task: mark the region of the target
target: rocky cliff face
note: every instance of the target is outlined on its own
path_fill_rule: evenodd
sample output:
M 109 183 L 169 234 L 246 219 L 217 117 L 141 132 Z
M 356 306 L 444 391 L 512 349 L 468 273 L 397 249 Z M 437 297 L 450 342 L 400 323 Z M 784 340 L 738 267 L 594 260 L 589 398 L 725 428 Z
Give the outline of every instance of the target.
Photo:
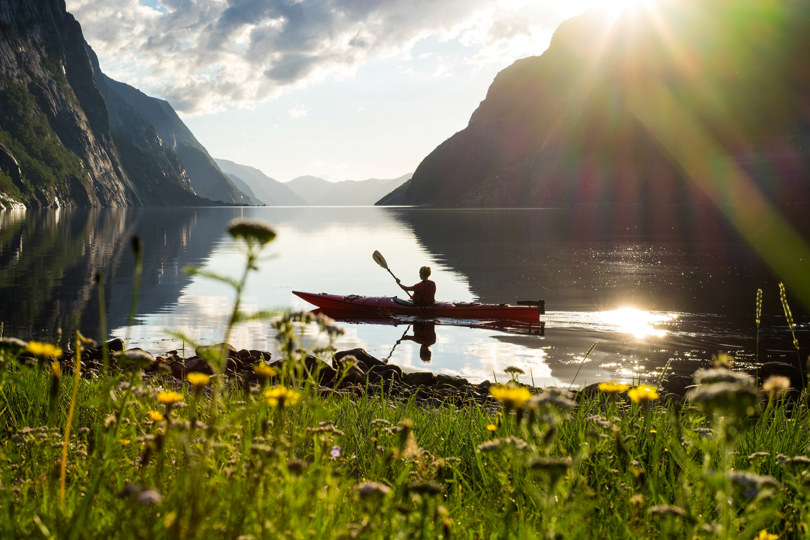
M 21 206 L 44 207 L 143 206 L 178 204 L 209 204 L 195 194 L 190 168 L 175 149 L 166 143 L 147 117 L 130 104 L 120 84 L 102 75 L 94 54 L 84 40 L 79 23 L 66 11 L 64 0 L 4 0 L 0 5 L 0 208 Z M 230 203 L 238 202 L 241 194 L 235 193 L 220 171 L 223 196 L 215 190 L 203 191 L 212 198 Z M 177 116 L 166 103 L 166 114 Z
M 498 75 L 465 129 L 451 137 L 424 159 L 410 181 L 381 200 L 379 204 L 487 207 L 566 206 L 572 204 L 656 206 L 707 200 L 706 192 L 699 183 L 706 181 L 688 170 L 689 162 L 731 161 L 758 184 L 767 195 L 783 205 L 810 197 L 810 77 L 804 65 L 810 49 L 810 10 L 807 3 L 715 0 L 651 1 L 651 11 L 626 12 L 618 21 L 595 9 L 560 26 L 543 56 L 519 60 Z M 680 129 L 692 125 L 695 133 Z

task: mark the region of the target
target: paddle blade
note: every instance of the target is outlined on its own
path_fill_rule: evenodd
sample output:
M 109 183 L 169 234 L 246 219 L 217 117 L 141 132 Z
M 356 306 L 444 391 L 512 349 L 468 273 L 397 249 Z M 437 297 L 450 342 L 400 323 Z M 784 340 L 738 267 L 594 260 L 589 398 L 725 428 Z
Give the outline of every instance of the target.
M 382 254 L 378 251 L 375 250 L 372 255 L 374 260 L 378 265 L 387 270 L 388 270 L 388 266 L 386 261 Z

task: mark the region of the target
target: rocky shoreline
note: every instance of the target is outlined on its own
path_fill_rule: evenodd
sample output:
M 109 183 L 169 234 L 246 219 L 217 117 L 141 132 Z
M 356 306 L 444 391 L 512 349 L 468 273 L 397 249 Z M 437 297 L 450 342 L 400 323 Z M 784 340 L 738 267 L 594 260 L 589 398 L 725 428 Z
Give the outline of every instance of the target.
M 224 374 L 228 381 L 249 390 L 278 380 L 278 376 L 257 373 L 256 365 L 267 366 L 277 373 L 284 372 L 284 362 L 295 362 L 301 378 L 310 378 L 317 381 L 321 395 L 351 395 L 357 397 L 381 395 L 402 402 L 413 399 L 422 406 L 477 406 L 488 409 L 499 408 L 498 402 L 490 394 L 489 390 L 493 383 L 489 381 L 473 383 L 462 377 L 435 373 L 427 371 L 407 372 L 398 366 L 384 362 L 361 348 L 334 352 L 330 364 L 311 354 L 302 353 L 298 359 L 272 361 L 272 353 L 258 350 L 237 349 L 230 345 L 221 344 L 197 348 L 192 356 L 184 357 L 181 351 L 173 350 L 157 356 L 137 348 L 125 350 L 123 339 L 113 339 L 107 343 L 110 367 L 114 369 L 142 371 L 144 379 L 157 379 L 164 385 L 182 385 L 189 373 L 196 372 L 212 375 L 216 372 L 205 358 L 209 356 L 204 349 L 222 349 L 228 351 Z M 802 385 L 802 373 L 794 366 L 780 362 L 767 362 L 760 367 L 757 377 L 761 382 L 773 374 L 789 377 L 794 394 Z M 659 392 L 663 399 L 680 402 L 692 383 L 692 377 L 674 374 L 663 380 Z M 82 349 L 82 372 L 88 376 L 97 376 L 104 369 L 103 348 L 97 345 Z M 572 399 L 594 396 L 597 391 L 596 383 L 574 391 L 557 388 L 531 388 L 535 393 L 561 396 Z M 67 351 L 59 364 L 65 374 L 73 371 L 75 353 Z M 34 363 L 38 360 L 30 353 L 22 353 L 17 360 L 26 363 Z

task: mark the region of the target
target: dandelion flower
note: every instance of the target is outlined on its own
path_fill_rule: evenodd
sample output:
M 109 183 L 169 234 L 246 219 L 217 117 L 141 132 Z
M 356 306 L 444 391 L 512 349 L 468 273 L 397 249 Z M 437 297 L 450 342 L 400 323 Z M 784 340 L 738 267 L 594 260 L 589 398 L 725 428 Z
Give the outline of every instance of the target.
M 264 363 L 258 363 L 253 366 L 253 369 L 258 378 L 265 380 L 276 376 L 277 372 L 274 368 Z
M 659 398 L 659 395 L 656 387 L 647 385 L 639 385 L 628 390 L 627 394 L 630 400 L 636 403 L 643 404 Z
M 264 392 L 265 401 L 272 407 L 277 407 L 282 408 L 294 405 L 299 401 L 301 396 L 300 393 L 282 386 L 274 386 Z
M 200 372 L 189 372 L 186 377 L 189 383 L 196 388 L 202 388 L 206 386 L 210 383 L 211 376 L 207 374 Z
M 497 426 L 493 424 L 488 424 L 486 427 L 487 430 L 491 432 L 493 432 L 497 430 Z
M 62 349 L 49 343 L 31 341 L 26 344 L 26 351 L 38 357 L 45 358 L 60 358 L 63 353 Z
M 768 533 L 767 530 L 763 529 L 758 534 L 754 539 L 755 540 L 778 540 L 778 534 Z
M 182 394 L 174 391 L 162 391 L 157 394 L 157 399 L 162 403 L 170 407 L 180 402 L 183 398 Z
M 507 385 L 492 385 L 489 390 L 491 395 L 503 404 L 506 409 L 517 409 L 522 408 L 531 397 L 531 393 L 527 388 L 523 387 Z
M 156 410 L 150 410 L 148 413 L 149 418 L 153 421 L 156 422 L 160 422 L 164 420 L 164 417 L 162 413 Z
M 626 384 L 615 382 L 603 382 L 598 385 L 598 389 L 603 392 L 611 394 L 616 394 L 624 392 L 629 390 L 630 386 Z

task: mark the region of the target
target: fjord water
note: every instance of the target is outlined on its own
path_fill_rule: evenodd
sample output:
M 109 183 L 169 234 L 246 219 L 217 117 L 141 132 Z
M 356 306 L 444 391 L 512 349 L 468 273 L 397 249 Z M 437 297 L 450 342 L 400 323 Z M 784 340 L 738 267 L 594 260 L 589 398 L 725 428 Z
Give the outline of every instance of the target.
M 293 290 L 347 294 L 404 296 L 388 273 L 374 263 L 371 253 L 378 249 L 403 283 L 416 283 L 421 265 L 431 265 L 440 300 L 499 302 L 545 299 L 544 333 L 445 324 L 415 325 L 405 319 L 391 324 L 340 323 L 346 332 L 335 344 L 339 350 L 360 347 L 403 368 L 461 375 L 471 380 L 505 379 L 504 368 L 515 365 L 526 373 L 520 379 L 540 385 L 579 385 L 610 379 L 655 379 L 665 365 L 677 372 L 690 373 L 720 351 L 732 352 L 742 362 L 755 361 L 754 301 L 757 288 L 765 290 L 759 359 L 796 361 L 778 295 L 777 279 L 753 252 L 718 220 L 692 217 L 679 226 L 619 218 L 551 209 L 448 210 L 405 208 L 228 207 L 216 208 L 49 210 L 0 212 L 0 317 L 8 337 L 54 340 L 78 327 L 86 334 L 99 337 L 98 297 L 93 277 L 99 271 L 104 277 L 109 333 L 157 354 L 183 346 L 165 330 L 178 330 L 205 344 L 221 341 L 234 293 L 222 284 L 182 271 L 188 264 L 231 277 L 238 276 L 245 259 L 226 231 L 227 222 L 236 217 L 263 219 L 279 233 L 249 281 L 242 309 L 307 310 L 313 308 L 292 294 Z M 241 324 L 230 341 L 237 347 L 276 351 L 272 325 L 264 321 Z M 144 265 L 141 292 L 133 325 L 128 326 L 134 263 L 129 240 L 137 234 L 144 243 Z M 803 344 L 807 341 L 808 320 L 798 305 L 793 306 Z M 301 330 L 307 345 L 325 344 L 312 326 Z M 429 363 L 419 342 L 420 332 L 433 338 Z

